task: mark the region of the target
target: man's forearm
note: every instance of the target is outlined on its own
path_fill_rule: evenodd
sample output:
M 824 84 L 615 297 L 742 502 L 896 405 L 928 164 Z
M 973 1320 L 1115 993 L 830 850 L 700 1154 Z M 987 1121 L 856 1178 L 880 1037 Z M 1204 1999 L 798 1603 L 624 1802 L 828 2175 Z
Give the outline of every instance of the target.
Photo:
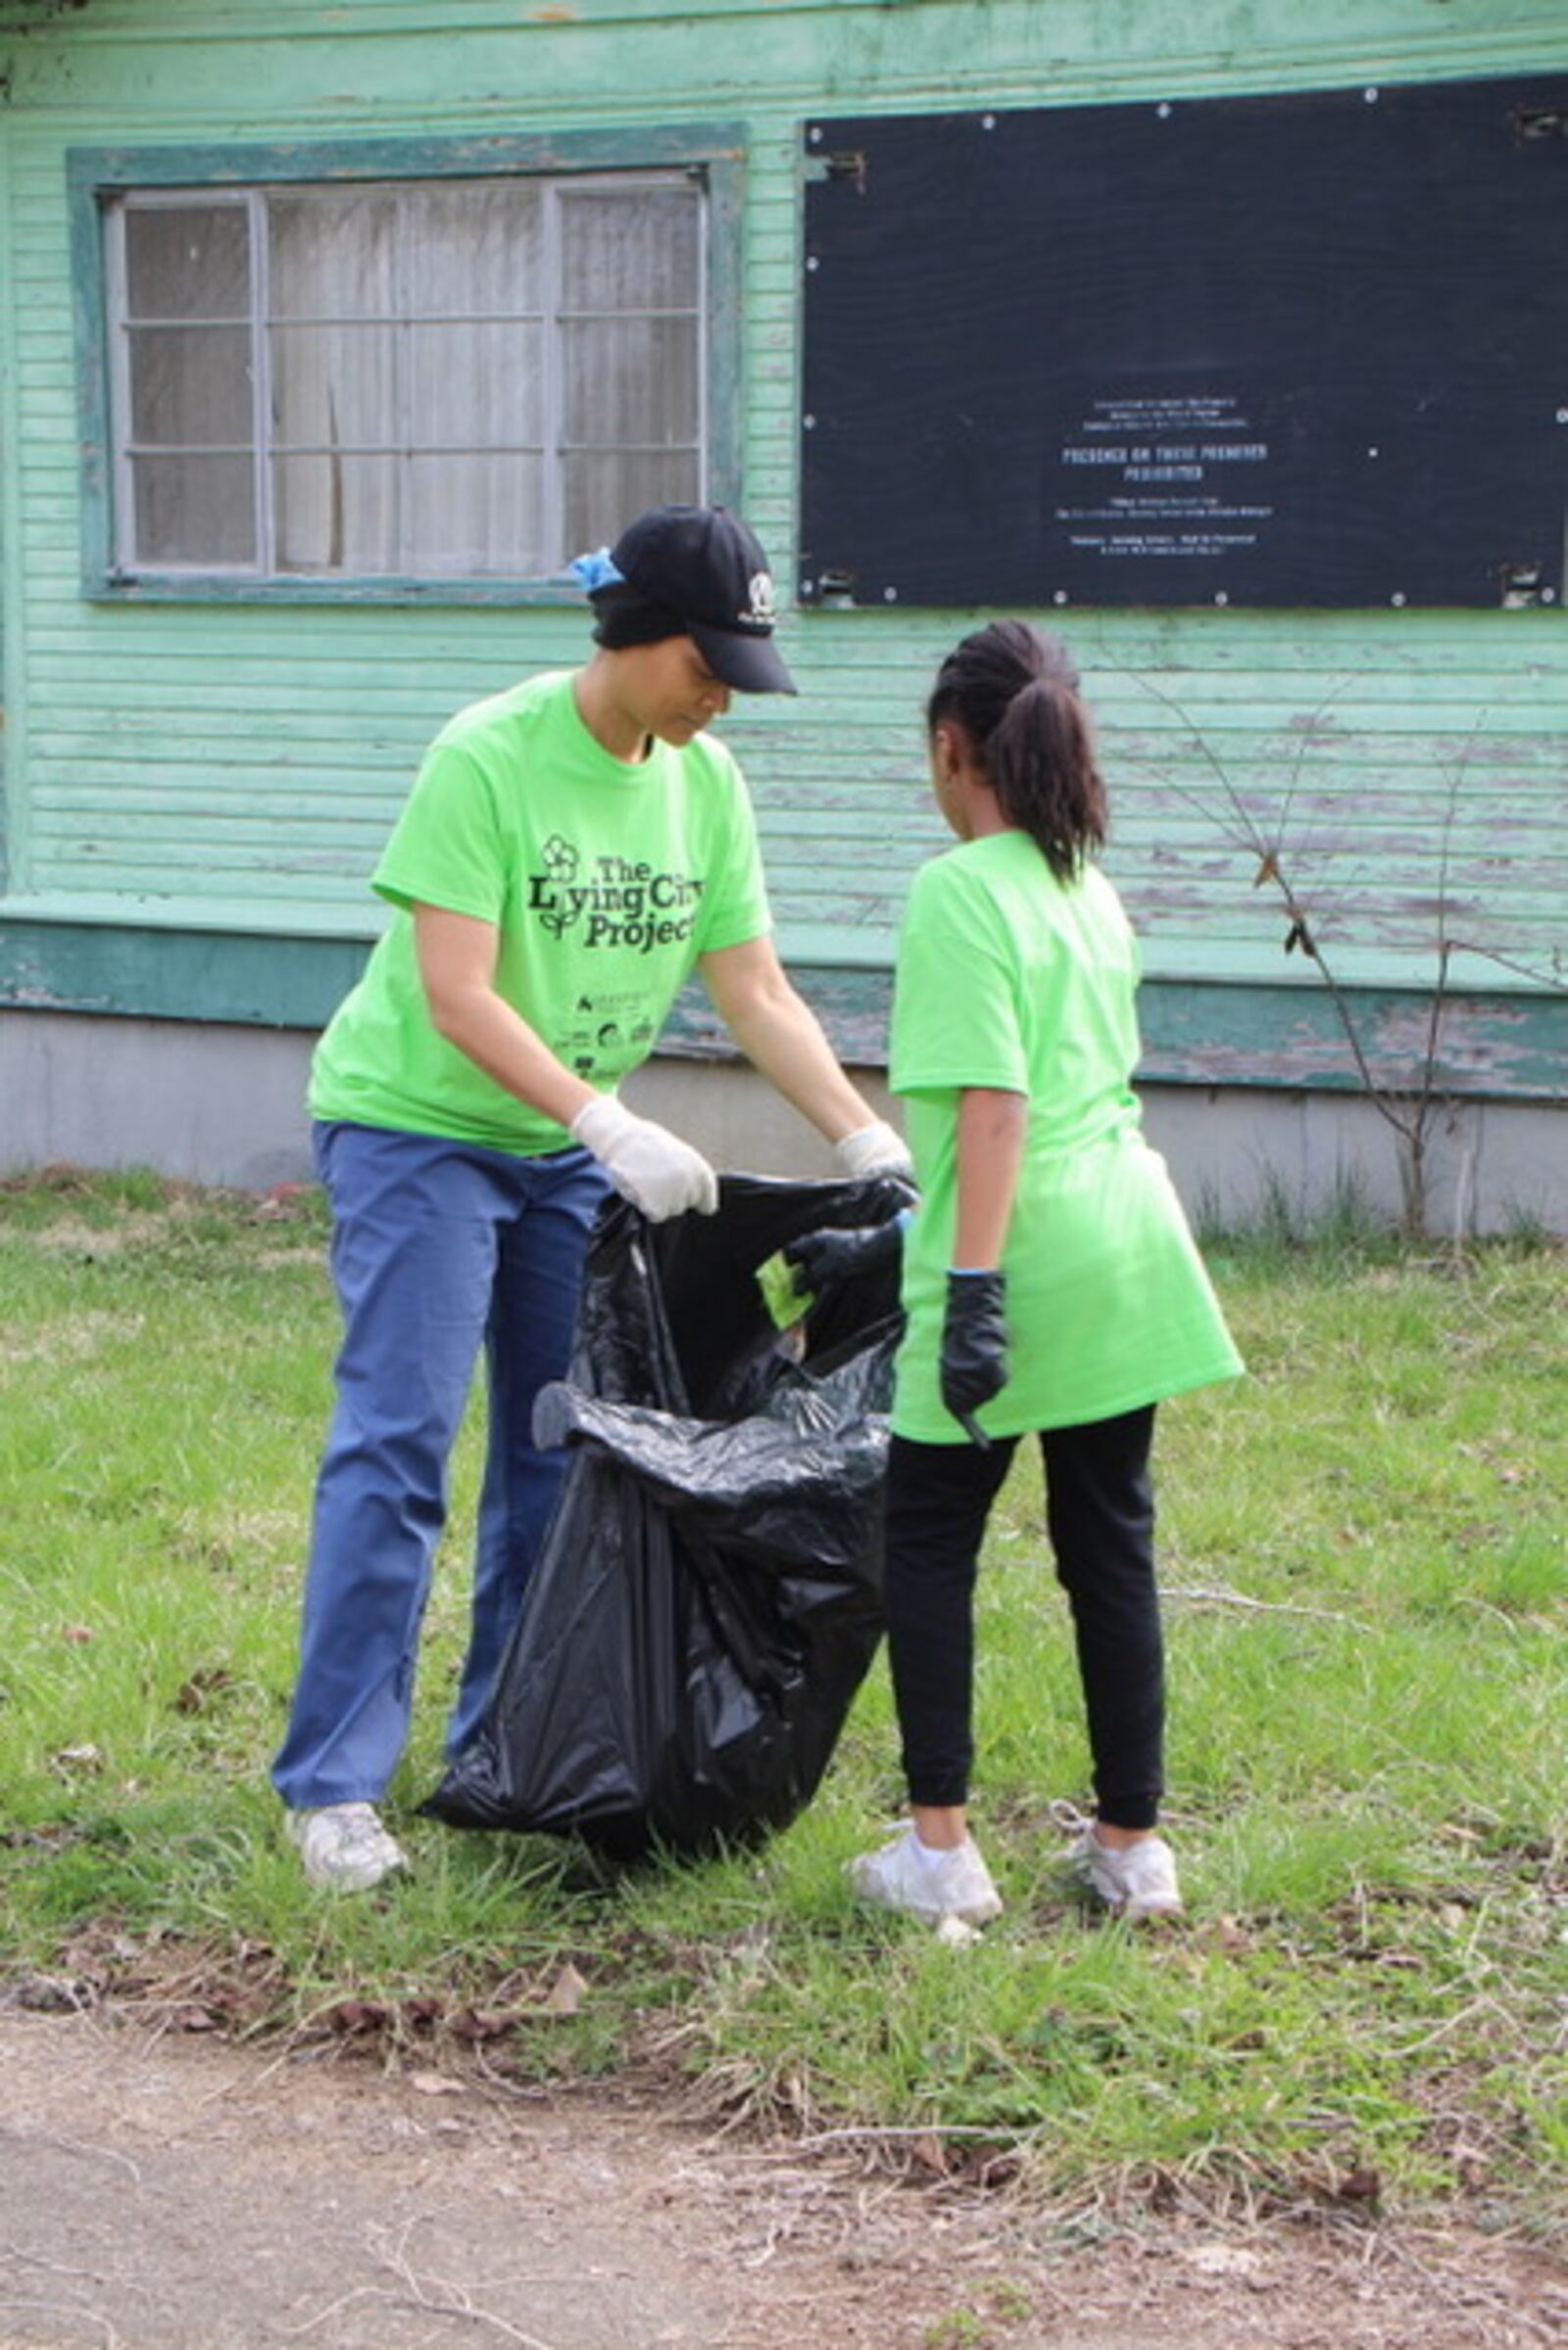
M 494 924 L 419 902 L 414 908 L 416 951 L 427 1011 L 437 1032 L 509 1094 L 565 1127 L 594 1097 L 594 1090 L 565 1068 L 522 1016 L 497 993 L 494 982 L 500 936 Z
M 812 1010 L 792 988 L 766 996 L 730 1016 L 725 1023 L 738 1046 L 760 1073 L 832 1144 L 872 1122 L 876 1115 L 843 1071 Z
M 577 1112 L 596 1098 L 595 1090 L 564 1067 L 526 1022 L 492 989 L 474 985 L 451 991 L 430 1002 L 431 1016 L 440 1034 L 511 1095 L 568 1129 Z

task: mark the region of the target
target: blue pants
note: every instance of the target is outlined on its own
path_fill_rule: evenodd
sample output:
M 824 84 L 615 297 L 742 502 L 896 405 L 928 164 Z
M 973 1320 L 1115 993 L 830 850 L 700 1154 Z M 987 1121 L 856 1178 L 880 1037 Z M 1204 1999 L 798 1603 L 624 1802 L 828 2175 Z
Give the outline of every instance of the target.
M 530 1424 L 537 1390 L 565 1371 L 589 1234 L 608 1184 L 597 1159 L 578 1148 L 533 1160 L 440 1138 L 335 1123 L 316 1127 L 316 1160 L 334 1214 L 330 1262 L 344 1319 L 335 1407 L 318 1483 L 303 1615 L 300 1670 L 288 1731 L 273 1767 L 273 1784 L 291 1809 L 381 1798 L 409 1731 L 418 1633 L 447 1506 L 448 1465 L 482 1345 L 488 1360 L 490 1422 L 478 1526 L 469 1645 L 447 1739 L 454 1754 L 476 1727 L 561 1483 L 564 1453 L 534 1447 Z

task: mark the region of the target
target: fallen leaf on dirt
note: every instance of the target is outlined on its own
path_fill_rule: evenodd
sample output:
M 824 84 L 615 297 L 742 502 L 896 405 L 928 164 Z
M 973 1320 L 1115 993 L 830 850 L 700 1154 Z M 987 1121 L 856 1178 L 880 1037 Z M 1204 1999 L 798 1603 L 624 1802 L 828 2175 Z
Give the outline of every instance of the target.
M 307 1196 L 311 1187 L 298 1182 L 281 1182 L 271 1187 L 265 1197 L 256 1202 L 251 1214 L 258 1220 L 272 1220 L 289 1217 L 295 1212 L 299 1202 Z
M 418 2071 L 407 2076 L 409 2084 L 415 2091 L 427 2096 L 438 2096 L 462 2094 L 462 2083 L 438 2073 L 427 2071 Z
M 58 1850 L 75 1841 L 79 1832 L 65 1823 L 44 1823 L 35 1828 L 0 1831 L 0 1847 L 16 1849 L 34 1848 L 46 1851 Z
M 331 2030 L 347 2036 L 359 2035 L 382 2029 L 389 2020 L 389 2010 L 381 2003 L 350 1999 L 337 2003 L 327 2010 L 323 2020 Z
M 942 2138 L 935 2131 L 922 2133 L 909 2142 L 910 2161 L 933 2176 L 946 2177 L 949 2171 L 948 2154 Z
M 452 2018 L 450 2028 L 455 2037 L 469 2043 L 476 2043 L 505 2036 L 513 2029 L 513 2018 L 508 2015 L 465 2007 Z
M 1188 2265 L 1205 2275 L 1251 2276 L 1263 2266 L 1261 2255 L 1245 2246 L 1222 2243 L 1200 2244 L 1184 2251 L 1179 2256 Z
M 979 2147 L 970 2152 L 955 2175 L 956 2183 L 988 2191 L 997 2190 L 1008 2184 L 1019 2176 L 1022 2166 L 1019 2157 L 1006 2149 Z
M 779 2079 L 775 2092 L 778 2104 L 785 2111 L 795 2114 L 804 2121 L 810 2121 L 812 2110 L 809 2094 L 800 2072 L 792 2071 Z
M 585 1980 L 569 1962 L 564 1962 L 559 1971 L 551 1987 L 540 2004 L 544 2012 L 568 2017 L 577 2013 L 589 1987 Z
M 94 1995 L 89 1985 L 66 1977 L 38 1975 L 24 1975 L 11 1986 L 8 1996 L 19 2007 L 26 2011 L 40 2013 L 57 2013 L 77 2012 L 94 2004 Z
M 212 1697 L 232 1687 L 232 1677 L 224 1668 L 199 1668 L 180 1687 L 173 1700 L 174 1710 L 187 1715 L 203 1712 Z
M 1377 2170 L 1369 2166 L 1358 2166 L 1340 2179 L 1333 2190 L 1340 2200 L 1374 2203 L 1381 2197 L 1381 2179 Z

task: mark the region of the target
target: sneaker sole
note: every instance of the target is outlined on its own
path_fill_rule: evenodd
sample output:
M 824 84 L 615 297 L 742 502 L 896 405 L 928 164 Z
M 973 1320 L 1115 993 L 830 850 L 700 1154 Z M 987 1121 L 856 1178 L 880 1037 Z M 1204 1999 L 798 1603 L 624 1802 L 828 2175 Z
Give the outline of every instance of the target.
M 306 1884 L 316 1890 L 349 1893 L 370 1890 L 394 1874 L 406 1871 L 409 1865 L 405 1853 L 395 1848 L 389 1857 L 343 1868 L 313 1866 L 302 1859 L 302 1871 Z
M 1124 1923 L 1137 1924 L 1185 1914 L 1182 1900 L 1166 1901 L 1158 1900 L 1145 1901 L 1105 1892 L 1100 1886 L 1092 1885 L 1087 1888 L 1108 1914 Z
M 947 1918 L 956 1918 L 965 1925 L 979 1927 L 1001 1916 L 1004 1906 L 1000 1896 L 992 1895 L 958 1909 L 945 1908 L 890 1900 L 878 1883 L 862 1881 L 859 1863 L 850 1865 L 850 1885 L 858 1897 L 895 1914 L 908 1916 L 927 1926 L 939 1928 Z
M 1185 1914 L 1184 1905 L 1180 1900 L 1165 1902 L 1142 1902 L 1132 1901 L 1124 1903 L 1117 1914 L 1128 1924 L 1148 1923 L 1180 1917 Z
M 957 1917 L 967 1924 L 979 1926 L 993 1921 L 1003 1913 L 1004 1904 L 1000 1894 L 992 1886 L 974 1901 L 962 1907 L 944 1913 Z
M 384 1868 L 371 1868 L 368 1876 L 360 1868 L 351 1875 L 346 1871 L 325 1871 L 315 1873 L 306 1867 L 306 1883 L 318 1894 L 369 1894 L 387 1880 L 399 1876 L 408 1861 L 388 1861 Z
M 1111 1914 L 1130 1924 L 1161 1917 L 1174 1917 L 1184 1913 L 1184 1903 L 1179 1894 L 1168 1897 L 1154 1896 L 1143 1899 L 1129 1895 L 1112 1881 L 1102 1880 L 1092 1865 L 1071 1856 L 1070 1864 L 1081 1887 Z
M 924 1924 L 937 1925 L 945 1913 L 938 1909 L 892 1898 L 866 1866 L 852 1862 L 849 1872 L 851 1889 L 858 1899 L 894 1914 L 911 1917 Z

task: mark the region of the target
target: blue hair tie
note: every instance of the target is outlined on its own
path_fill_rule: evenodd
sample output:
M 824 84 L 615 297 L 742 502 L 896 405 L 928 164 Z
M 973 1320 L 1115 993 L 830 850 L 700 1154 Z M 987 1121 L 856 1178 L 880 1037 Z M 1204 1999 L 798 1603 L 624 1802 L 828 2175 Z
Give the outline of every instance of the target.
M 581 555 L 570 562 L 567 568 L 589 595 L 614 584 L 623 584 L 623 576 L 612 562 L 608 547 L 602 547 L 594 552 Z

